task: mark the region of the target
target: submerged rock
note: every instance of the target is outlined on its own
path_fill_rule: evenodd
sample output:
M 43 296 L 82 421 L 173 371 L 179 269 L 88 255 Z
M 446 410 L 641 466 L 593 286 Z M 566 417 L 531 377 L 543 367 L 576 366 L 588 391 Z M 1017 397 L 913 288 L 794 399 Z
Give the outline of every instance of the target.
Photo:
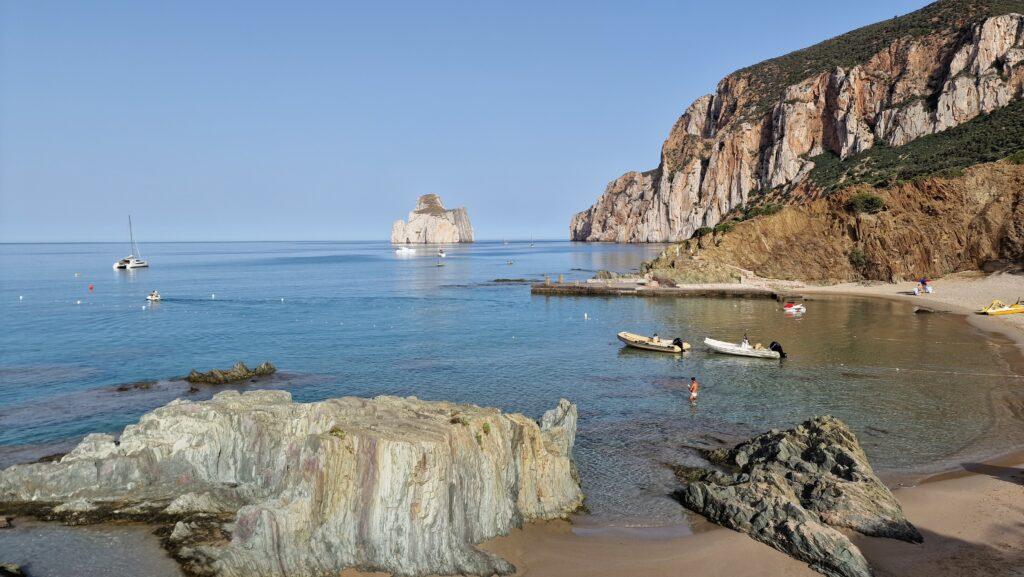
M 826 416 L 812 419 L 788 431 L 772 431 L 758 436 L 731 449 L 708 452 L 708 460 L 734 471 L 730 473 L 688 468 L 676 468 L 676 474 L 685 484 L 674 495 L 685 507 L 703 515 L 713 522 L 737 530 L 809 564 L 813 569 L 832 577 L 870 577 L 871 571 L 861 552 L 838 528 L 851 529 L 870 536 L 894 538 L 914 543 L 923 542 L 922 534 L 904 517 L 901 507 L 887 487 L 876 477 L 854 435 L 842 421 Z
M 177 400 L 142 417 L 138 423 L 126 427 L 118 442 L 110 435 L 92 434 L 58 462 L 17 465 L 0 472 L 0 511 L 25 513 L 77 523 L 119 518 L 154 521 L 164 525 L 164 544 L 192 575 L 317 577 L 353 567 L 402 575 L 451 574 L 507 574 L 515 571 L 511 563 L 473 546 L 531 520 L 563 517 L 581 506 L 583 499 L 571 457 L 576 431 L 577 407 L 563 399 L 539 423 L 520 414 L 505 414 L 496 409 L 393 397 L 331 399 L 309 404 L 294 403 L 286 391 L 223 392 L 204 402 Z
M 250 370 L 244 362 L 238 362 L 230 369 L 224 370 L 216 369 L 206 372 L 199 372 L 193 369 L 186 378 L 189 383 L 223 384 L 239 381 L 262 376 L 268 376 L 276 372 L 276 367 L 269 362 L 265 361 L 259 364 L 255 369 Z

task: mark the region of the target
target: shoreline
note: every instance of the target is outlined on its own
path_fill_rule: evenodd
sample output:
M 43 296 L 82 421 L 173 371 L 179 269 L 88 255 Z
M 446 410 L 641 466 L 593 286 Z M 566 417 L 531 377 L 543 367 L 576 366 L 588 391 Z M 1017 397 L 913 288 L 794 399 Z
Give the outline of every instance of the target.
M 960 468 L 917 477 L 912 484 L 904 485 L 894 477 L 886 479 L 910 520 L 926 535 L 922 545 L 858 536 L 854 538 L 879 577 L 931 577 L 944 574 L 973 575 L 1011 574 L 1024 564 L 1024 526 L 1019 523 L 1019 503 L 1024 502 L 1024 447 L 1017 451 L 976 463 L 964 463 Z M 696 515 L 692 527 L 606 527 L 560 521 L 536 522 L 481 544 L 480 548 L 500 555 L 518 567 L 517 576 L 591 576 L 595 577 L 693 575 L 728 575 L 738 577 L 817 576 L 807 565 L 739 533 L 717 526 Z M 787 285 L 777 292 L 789 295 L 806 295 L 811 302 L 815 296 L 883 298 L 965 316 L 970 325 L 984 332 L 1003 335 L 1014 344 L 1024 360 L 1024 317 L 984 317 L 973 314 L 975 302 L 965 303 L 965 291 L 978 291 L 977 279 L 956 278 L 935 280 L 936 293 L 914 297 L 897 291 L 913 289 L 913 283 L 867 285 L 851 284 L 822 287 Z M 386 575 L 346 570 L 340 574 L 352 577 Z M 1017 300 L 998 293 L 988 299 Z M 1024 289 L 1024 275 L 1013 279 Z
M 920 545 L 857 535 L 854 539 L 879 577 L 931 577 L 945 574 L 972 575 L 1014 574 L 1024 563 L 1024 526 L 1019 523 L 1019 503 L 1024 501 L 1024 447 L 995 457 L 915 478 L 907 486 L 892 476 L 887 483 L 911 520 L 923 533 L 926 541 Z M 746 536 L 718 526 L 698 517 L 701 526 L 682 536 L 676 528 L 575 527 L 568 522 L 533 523 L 508 535 L 485 542 L 480 548 L 500 554 L 517 565 L 519 576 L 584 576 L 613 577 L 626 574 L 638 576 L 728 574 L 735 577 L 806 576 L 820 575 L 804 564 Z M 991 318 L 974 312 L 994 299 L 1012 302 L 1024 295 L 1024 276 L 1007 273 L 988 275 L 967 273 L 934 280 L 935 293 L 917 296 L 912 293 L 915 283 L 844 284 L 829 286 L 811 286 L 785 281 L 726 287 L 699 285 L 649 291 L 651 296 L 711 296 L 708 292 L 720 292 L 727 296 L 756 291 L 761 298 L 777 295 L 835 296 L 877 298 L 917 305 L 936 311 L 962 315 L 973 328 L 1007 338 L 1024 360 L 1024 315 Z M 535 291 L 535 294 L 600 293 L 586 288 L 566 291 Z M 639 296 L 636 291 L 615 287 L 620 295 Z

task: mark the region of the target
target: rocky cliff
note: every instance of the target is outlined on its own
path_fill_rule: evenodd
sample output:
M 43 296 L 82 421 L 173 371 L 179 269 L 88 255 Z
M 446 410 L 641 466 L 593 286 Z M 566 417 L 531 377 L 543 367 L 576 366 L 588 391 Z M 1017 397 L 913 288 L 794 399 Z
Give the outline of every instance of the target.
M 580 506 L 583 500 L 571 456 L 576 430 L 577 408 L 564 399 L 538 422 L 523 416 L 474 406 L 391 397 L 333 399 L 307 404 L 294 403 L 285 391 L 226 392 L 204 402 L 175 401 L 142 417 L 138 423 L 127 427 L 118 440 L 106 434 L 91 434 L 58 462 L 13 466 L 0 473 L 0 510 L 83 523 L 122 518 L 167 523 L 165 543 L 190 574 L 232 577 L 322 577 L 353 567 L 402 575 L 450 574 L 503 575 L 515 571 L 509 562 L 474 547 L 476 543 L 504 533 L 528 520 L 562 517 Z
M 435 194 L 427 194 L 419 197 L 416 208 L 409 215 L 408 221 L 398 220 L 394 222 L 391 234 L 391 243 L 396 244 L 419 243 L 435 243 L 440 244 L 473 242 L 473 231 L 466 208 L 445 209 L 439 196 Z
M 860 29 L 809 48 L 735 72 L 720 82 L 715 93 L 698 98 L 676 122 L 663 146 L 659 167 L 647 172 L 630 172 L 610 183 L 595 205 L 573 217 L 570 228 L 571 239 L 586 241 L 653 242 L 686 240 L 703 227 L 713 227 L 734 209 L 778 196 L 793 204 L 804 201 L 794 192 L 814 197 L 815 186 L 797 190 L 821 159 L 845 159 L 878 147 L 901 147 L 924 136 L 941 132 L 1006 106 L 1022 96 L 1024 69 L 1024 0 L 942 0 L 908 15 Z
M 1024 165 L 1006 160 L 973 166 L 958 174 L 920 178 L 880 188 L 860 184 L 828 196 L 784 207 L 776 213 L 740 222 L 728 221 L 721 232 L 711 232 L 666 249 L 658 258 L 644 265 L 645 270 L 666 283 L 733 282 L 748 273 L 767 278 L 808 281 L 837 282 L 864 279 L 892 281 L 996 267 L 1024 260 Z M 858 210 L 857 200 L 877 198 L 877 209 Z

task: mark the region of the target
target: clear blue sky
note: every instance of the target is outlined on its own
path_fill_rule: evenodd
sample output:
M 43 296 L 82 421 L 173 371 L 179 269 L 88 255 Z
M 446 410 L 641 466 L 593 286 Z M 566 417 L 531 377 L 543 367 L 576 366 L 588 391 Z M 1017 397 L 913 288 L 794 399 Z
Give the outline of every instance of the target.
M 435 192 L 450 206 L 467 205 L 479 238 L 567 238 L 569 218 L 595 201 L 608 181 L 629 170 L 654 168 L 667 131 L 691 100 L 713 90 L 718 80 L 732 70 L 925 5 L 924 0 L 670 2 L 250 2 L 76 2 L 0 0 L 0 241 L 124 240 L 126 213 L 133 213 L 139 240 L 385 239 L 395 218 L 404 218 L 420 193 Z

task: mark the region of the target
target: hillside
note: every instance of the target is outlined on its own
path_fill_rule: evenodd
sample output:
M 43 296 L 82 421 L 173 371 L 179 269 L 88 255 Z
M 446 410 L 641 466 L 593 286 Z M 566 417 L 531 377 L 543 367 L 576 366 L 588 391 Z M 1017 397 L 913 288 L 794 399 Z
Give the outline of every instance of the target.
M 658 168 L 644 172 L 630 172 L 610 183 L 595 205 L 573 217 L 569 232 L 574 240 L 632 242 L 682 241 L 717 228 L 720 232 L 732 226 L 725 221 L 761 212 L 757 207 L 811 204 L 856 185 L 894 187 L 903 181 L 941 173 L 955 178 L 962 169 L 1024 151 L 1024 114 L 1020 104 L 1024 78 L 1024 0 L 942 0 L 913 13 L 855 30 L 811 47 L 745 68 L 722 79 L 715 92 L 697 99 L 676 122 L 664 144 Z

